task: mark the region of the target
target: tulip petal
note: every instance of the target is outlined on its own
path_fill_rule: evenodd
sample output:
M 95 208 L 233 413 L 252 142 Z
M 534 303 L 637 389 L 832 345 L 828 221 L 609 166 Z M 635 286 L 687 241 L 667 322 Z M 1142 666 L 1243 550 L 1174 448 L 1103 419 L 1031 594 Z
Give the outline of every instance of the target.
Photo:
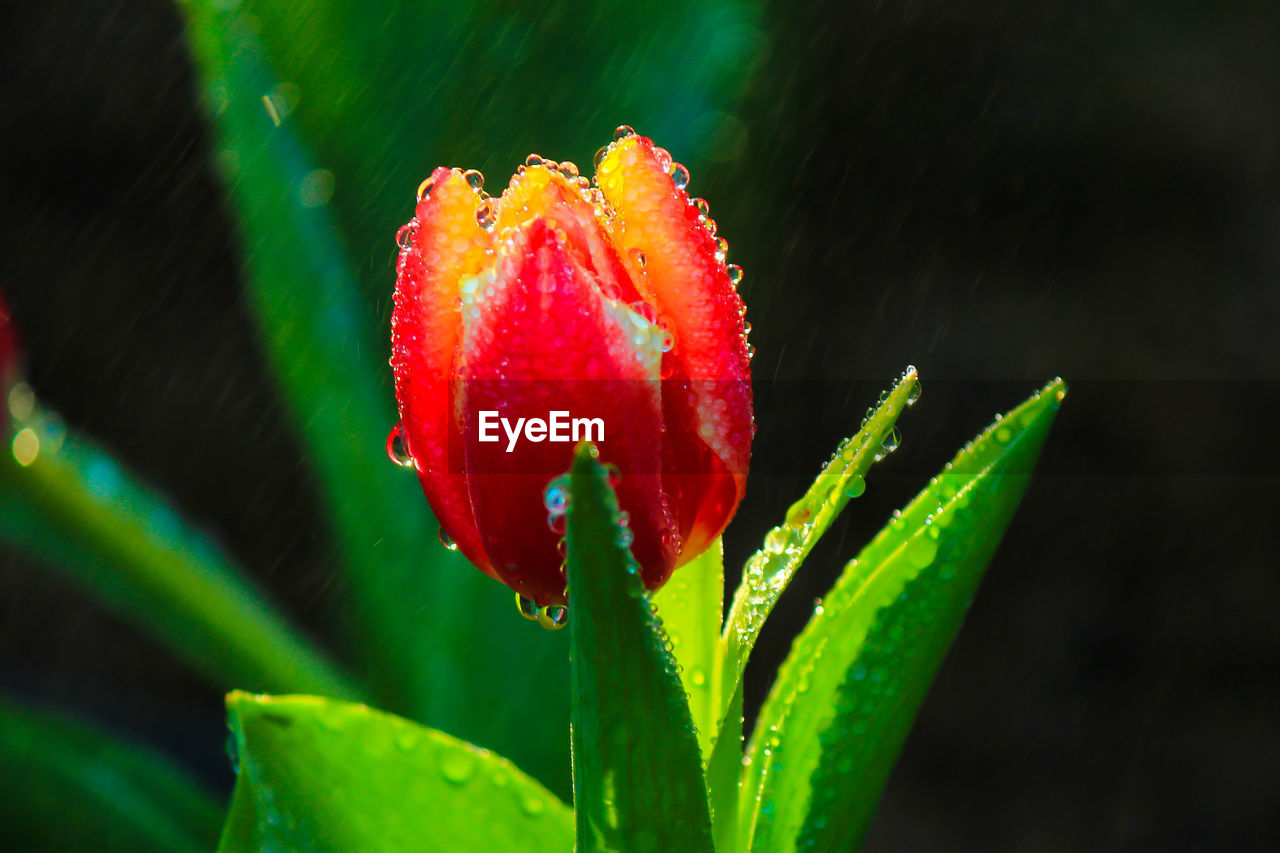
M 497 578 L 480 542 L 466 488 L 460 428 L 450 408 L 450 388 L 456 350 L 461 338 L 460 283 L 483 270 L 492 238 L 477 222 L 476 213 L 481 201 L 459 171 L 440 168 L 432 174 L 432 189 L 419 201 L 414 219 L 406 227 L 412 236 L 399 256 L 392 322 L 392 363 L 402 431 L 432 511 L 465 556 L 485 572 Z
M 682 526 L 689 524 L 685 559 L 692 559 L 721 532 L 743 495 L 754 429 L 749 359 L 744 320 L 745 310 L 702 214 L 683 189 L 676 186 L 651 140 L 633 134 L 612 144 L 600 162 L 597 179 L 604 196 L 625 226 L 614 235 L 620 255 L 640 252 L 646 257 L 645 275 L 637 287 L 670 326 L 676 340 L 663 393 L 670 440 L 669 489 L 675 495 Z
M 541 606 L 566 601 L 558 542 L 564 531 L 550 526 L 543 493 L 550 479 L 569 469 L 574 444 L 519 438 L 513 445 L 504 430 L 496 442 L 480 442 L 480 412 L 496 412 L 513 425 L 519 417 L 547 419 L 551 411 L 567 411 L 569 418 L 599 418 L 603 423 L 603 440 L 597 442 L 603 461 L 617 465 L 622 473 L 618 488 L 620 506 L 629 514 L 635 552 L 647 586 L 654 589 L 667 579 L 675 561 L 674 526 L 660 482 L 662 417 L 658 375 L 662 349 L 659 330 L 624 304 L 603 295 L 600 275 L 586 265 L 563 228 L 563 206 L 551 205 L 546 212 L 517 227 L 499 249 L 494 267 L 463 312 L 466 324 L 459 374 L 463 384 L 460 395 L 471 500 L 484 548 L 499 579 Z

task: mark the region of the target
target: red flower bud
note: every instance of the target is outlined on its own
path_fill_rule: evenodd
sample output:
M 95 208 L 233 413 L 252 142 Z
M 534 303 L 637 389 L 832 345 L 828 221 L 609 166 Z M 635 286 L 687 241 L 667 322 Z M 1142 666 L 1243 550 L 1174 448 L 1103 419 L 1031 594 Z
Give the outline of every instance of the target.
M 725 263 L 726 244 L 716 236 L 704 202 L 687 197 L 687 172 L 651 141 L 621 128 L 615 142 L 598 153 L 595 186 L 572 166 L 530 157 L 498 199 L 486 196 L 479 173 L 439 168 L 423 184 L 414 218 L 402 229 L 392 324 L 392 365 L 401 420 L 388 443 L 403 464 L 414 465 L 447 545 L 457 548 L 482 570 L 541 606 L 564 603 L 562 494 L 548 481 L 568 469 L 576 439 L 594 439 L 603 462 L 616 467 L 618 496 L 645 584 L 653 590 L 720 536 L 742 498 L 754 430 L 745 309 L 735 289 L 742 271 Z

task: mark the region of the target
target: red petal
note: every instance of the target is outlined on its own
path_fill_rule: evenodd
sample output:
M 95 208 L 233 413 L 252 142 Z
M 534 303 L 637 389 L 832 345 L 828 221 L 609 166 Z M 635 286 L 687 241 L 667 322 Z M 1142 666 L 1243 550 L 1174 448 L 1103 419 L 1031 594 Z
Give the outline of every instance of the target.
M 675 348 L 670 352 L 672 380 L 664 383 L 664 409 L 668 418 L 668 489 L 675 495 L 682 529 L 688 539 L 682 560 L 692 559 L 723 530 L 744 492 L 754 427 L 744 308 L 722 259 L 716 258 L 716 241 L 683 189 L 676 187 L 649 139 L 633 135 L 615 143 L 600 164 L 598 178 L 601 189 L 625 226 L 614 236 L 621 255 L 639 250 L 646 258 L 645 276 L 637 285 L 668 323 L 675 336 Z M 706 457 L 705 447 L 710 449 L 715 459 Z
M 432 511 L 467 558 L 487 573 L 496 577 L 478 536 L 466 488 L 459 425 L 450 410 L 449 392 L 461 327 L 458 305 L 461 282 L 484 269 L 492 237 L 477 224 L 476 211 L 481 201 L 458 171 L 441 168 L 432 173 L 433 189 L 418 204 L 415 218 L 408 224 L 412 237 L 400 254 L 392 320 L 392 363 L 402 431 Z
M 621 508 L 630 514 L 634 554 L 650 589 L 664 582 L 676 559 L 669 545 L 674 524 L 667 509 L 656 461 L 660 457 L 662 428 L 658 376 L 660 341 L 644 321 L 633 323 L 629 309 L 602 296 L 600 278 L 584 264 L 555 216 L 562 211 L 554 205 L 546 214 L 518 227 L 500 251 L 492 282 L 478 295 L 479 304 L 470 309 L 462 356 L 462 416 L 471 499 L 484 548 L 501 580 L 540 605 L 565 601 L 557 542 L 561 534 L 550 529 L 542 496 L 549 480 L 569 469 L 573 444 L 520 440 L 509 454 L 505 432 L 495 444 L 478 442 L 480 411 L 496 411 L 513 422 L 520 417 L 546 419 L 551 410 L 568 411 L 570 418 L 602 418 L 605 440 L 597 442 L 603 461 L 617 465 L 622 473 L 617 489 Z

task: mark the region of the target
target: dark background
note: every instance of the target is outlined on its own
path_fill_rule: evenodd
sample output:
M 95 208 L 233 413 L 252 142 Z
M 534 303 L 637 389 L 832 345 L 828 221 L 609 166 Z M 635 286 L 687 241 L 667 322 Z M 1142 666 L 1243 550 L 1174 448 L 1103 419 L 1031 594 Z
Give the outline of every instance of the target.
M 914 362 L 924 378 L 924 397 L 900 422 L 903 441 L 797 578 L 765 633 L 750 672 L 751 704 L 839 567 L 967 438 L 1055 374 L 1071 385 L 1041 467 L 902 756 L 868 840 L 868 850 L 1274 849 L 1280 842 L 1280 576 L 1274 494 L 1280 479 L 1273 434 L 1280 349 L 1273 343 L 1280 302 L 1280 6 L 1242 3 L 894 3 L 766 7 L 767 42 L 740 108 L 742 151 L 694 176 L 746 273 L 758 389 L 756 458 L 749 495 L 726 539 L 730 565 L 739 565 L 893 375 Z M 28 378 L 46 405 L 111 449 L 221 539 L 307 629 L 328 633 L 342 598 L 305 460 L 281 405 L 242 296 L 238 255 L 175 10 L 154 0 L 11 5 L 0 13 L 0 279 L 26 346 Z M 0 554 L 0 688 L 77 711 L 160 746 L 228 790 L 220 696 L 184 667 L 41 566 Z

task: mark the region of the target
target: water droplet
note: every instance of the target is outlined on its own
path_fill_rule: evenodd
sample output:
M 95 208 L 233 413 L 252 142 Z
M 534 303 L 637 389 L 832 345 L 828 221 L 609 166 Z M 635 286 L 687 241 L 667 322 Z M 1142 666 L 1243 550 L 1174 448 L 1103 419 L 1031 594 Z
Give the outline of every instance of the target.
M 620 125 L 615 130 L 613 136 L 614 140 L 618 141 L 634 135 L 636 132 L 631 126 L 625 125 Z
M 492 200 L 486 198 L 476 210 L 476 221 L 479 226 L 485 230 L 491 232 L 494 230 L 497 220 L 497 209 Z
M 407 729 L 396 736 L 396 745 L 401 751 L 408 752 L 413 751 L 418 746 L 419 738 L 417 732 L 411 729 Z
M 701 687 L 706 685 L 707 679 L 702 667 L 696 665 L 690 668 L 690 683 L 696 687 Z
M 769 531 L 764 540 L 764 546 L 767 551 L 773 554 L 780 554 L 785 551 L 789 543 L 791 537 L 788 528 L 784 527 L 776 527 Z
M 539 625 L 548 630 L 559 630 L 567 625 L 568 619 L 568 608 L 564 605 L 548 605 L 539 612 L 537 619 Z
M 483 189 L 485 180 L 484 176 L 479 170 L 471 169 L 464 172 L 463 176 L 470 187 L 474 190 L 479 190 Z
M 996 442 L 1003 444 L 1008 443 L 1012 437 L 1012 431 L 1007 427 L 1002 426 L 996 430 L 994 435 Z
M 419 202 L 429 197 L 434 187 L 434 178 L 428 177 L 419 184 L 416 196 Z
M 634 533 L 627 527 L 621 527 L 618 531 L 616 540 L 619 547 L 627 548 L 634 542 Z
M 916 536 L 908 546 L 906 554 L 909 561 L 914 567 L 922 569 L 931 564 L 937 554 L 938 546 L 938 539 L 927 536 Z
M 709 216 L 710 213 L 709 204 L 704 198 L 695 198 L 692 203 L 698 212 L 699 215 L 703 217 Z
M 891 427 L 882 439 L 880 447 L 875 457 L 875 461 L 881 461 L 897 449 L 900 443 L 900 437 L 895 427 Z
M 733 264 L 729 264 L 727 268 L 728 275 L 731 285 L 736 288 L 740 283 L 743 277 L 743 270 L 739 265 Z
M 690 180 L 690 175 L 688 169 L 682 164 L 676 162 L 671 164 L 670 174 L 676 188 L 683 189 L 687 187 Z
M 716 245 L 715 256 L 717 260 L 723 263 L 726 260 L 729 249 L 727 241 L 723 238 L 716 238 Z
M 845 495 L 851 498 L 856 498 L 860 496 L 865 492 L 866 486 L 865 478 L 860 475 L 854 475 L 849 481 L 845 488 Z
M 526 157 L 525 166 L 530 167 L 535 167 L 544 165 L 544 160 L 539 154 L 531 153 Z
M 567 510 L 569 497 L 568 488 L 568 477 L 560 476 L 549 482 L 544 491 L 544 506 L 551 515 L 559 516 L 565 514 Z
M 402 251 L 410 248 L 417 231 L 416 220 L 407 223 L 399 228 L 395 236 L 395 240 L 396 244 Z
M 672 158 L 670 154 L 665 148 L 658 147 L 654 149 L 654 153 L 659 166 L 663 171 L 669 173 L 672 162 Z
M 523 617 L 527 619 L 534 620 L 538 619 L 539 610 L 538 606 L 533 600 L 517 593 L 516 600 L 518 610 Z
M 459 546 L 442 525 L 438 529 L 438 538 L 441 544 L 446 550 L 453 551 L 457 551 Z
M 475 759 L 465 751 L 452 751 L 442 757 L 440 764 L 441 775 L 449 782 L 456 785 L 463 785 L 470 779 L 474 772 L 476 764 Z
M 917 381 L 909 393 L 905 402 L 907 406 L 913 406 L 920 398 L 922 391 L 922 387 L 918 380 Z
M 526 815 L 532 817 L 537 816 L 543 813 L 545 809 L 545 804 L 540 797 L 530 794 L 526 794 L 521 801 L 521 808 Z
M 663 337 L 661 344 L 661 351 L 665 353 L 670 352 L 675 348 L 676 339 L 674 333 L 668 328 L 662 328 Z
M 579 176 L 579 170 L 576 164 L 570 161 L 562 161 L 559 165 L 559 169 L 562 175 L 569 178 L 575 178 Z
M 643 269 L 646 265 L 646 256 L 644 252 L 638 248 L 631 248 L 630 253 L 637 266 Z
M 394 464 L 400 467 L 409 468 L 414 467 L 414 461 L 410 453 L 400 425 L 398 422 L 391 430 L 387 439 L 386 448 L 388 456 Z

